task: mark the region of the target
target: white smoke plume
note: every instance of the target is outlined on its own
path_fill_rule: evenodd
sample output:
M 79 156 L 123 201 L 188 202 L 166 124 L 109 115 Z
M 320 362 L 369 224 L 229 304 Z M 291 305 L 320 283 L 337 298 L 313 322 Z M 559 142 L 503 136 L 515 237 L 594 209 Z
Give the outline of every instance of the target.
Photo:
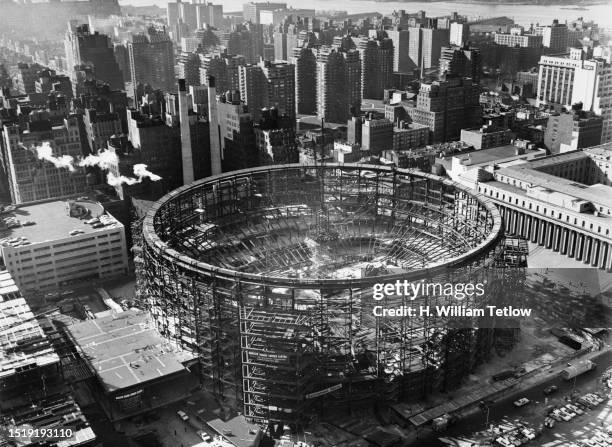
M 53 155 L 53 150 L 49 142 L 44 142 L 40 145 L 35 147 L 36 152 L 39 159 L 48 161 L 52 163 L 55 167 L 67 169 L 71 172 L 75 172 L 74 163 L 74 158 L 69 155 L 62 155 L 58 157 Z M 20 145 L 24 148 L 26 146 Z
M 145 164 L 135 164 L 133 168 L 134 174 L 140 179 L 144 178 L 148 178 L 152 181 L 157 181 L 161 180 L 161 177 L 147 170 L 147 165 Z
M 84 167 L 90 167 L 97 166 L 102 169 L 107 170 L 114 166 L 118 165 L 118 158 L 117 154 L 113 151 L 109 150 L 102 150 L 104 151 L 99 151 L 97 155 L 91 154 L 84 158 L 79 161 L 79 166 Z
M 133 168 L 134 174 L 136 178 L 127 177 L 122 175 L 118 176 L 110 172 L 107 175 L 107 183 L 111 186 L 118 186 L 122 184 L 133 185 L 142 182 L 144 178 L 148 178 L 152 181 L 160 181 L 161 177 L 147 170 L 147 164 L 135 164 Z M 98 167 L 103 170 L 108 170 L 117 165 L 119 160 L 117 155 L 113 150 L 106 150 L 100 151 L 96 154 L 91 154 L 78 160 L 78 167 Z M 53 151 L 49 142 L 44 142 L 40 145 L 35 147 L 36 152 L 39 159 L 51 162 L 55 167 L 68 169 L 71 173 L 75 171 L 75 161 L 73 157 L 69 155 L 64 155 L 57 157 L 53 155 Z M 18 143 L 22 148 L 27 149 L 22 143 Z
M 152 181 L 157 181 L 161 180 L 161 177 L 147 170 L 147 164 L 135 164 L 133 168 L 134 174 L 137 178 L 128 177 L 121 175 L 117 176 L 112 173 L 107 173 L 107 183 L 111 186 L 119 186 L 122 184 L 133 185 L 142 182 L 145 178 L 149 178 Z

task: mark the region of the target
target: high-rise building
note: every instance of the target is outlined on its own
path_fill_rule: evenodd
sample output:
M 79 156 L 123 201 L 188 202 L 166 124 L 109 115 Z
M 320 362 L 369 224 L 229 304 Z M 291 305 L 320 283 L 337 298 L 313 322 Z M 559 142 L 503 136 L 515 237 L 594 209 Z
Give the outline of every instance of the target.
M 599 115 L 603 118 L 603 127 L 601 139 L 601 143 L 606 143 L 612 141 L 612 65 L 602 59 L 592 59 L 584 61 L 581 67 L 576 68 L 574 78 L 574 85 L 572 91 L 572 104 L 582 103 L 584 111 L 592 111 Z
M 361 76 L 361 63 L 358 50 L 341 51 L 339 47 L 324 47 L 319 50 L 317 57 L 317 113 L 318 117 L 327 121 L 341 123 L 346 122 L 349 116 L 359 112 L 362 99 Z
M 392 29 L 386 31 L 387 34 L 392 41 L 394 54 L 393 59 L 393 71 L 396 72 L 406 73 L 412 71 L 416 66 L 409 57 L 410 32 L 406 29 L 402 29 L 397 26 Z
M 287 3 L 280 3 L 268 2 L 262 3 L 250 2 L 243 5 L 243 18 L 245 21 L 249 21 L 255 24 L 261 24 L 260 15 L 261 11 L 287 10 Z
M 88 67 L 91 72 L 97 80 L 109 84 L 112 89 L 124 89 L 124 77 L 115 59 L 113 47 L 110 38 L 106 35 L 96 32 L 92 34 L 89 30 L 89 26 L 85 24 L 77 26 L 71 21 L 65 39 L 65 44 L 66 64 L 72 80 L 73 84 L 77 83 L 77 67 Z
M 197 86 L 201 85 L 200 80 L 200 58 L 197 53 L 189 52 L 182 52 L 179 57 L 178 64 L 178 79 L 185 79 L 187 86 Z
M 251 23 L 242 24 L 236 25 L 228 37 L 227 46 L 227 52 L 231 54 L 236 54 L 243 55 L 247 63 L 256 64 L 264 53 L 264 49 L 263 26 L 259 24 Z
M 299 154 L 296 137 L 294 122 L 292 118 L 285 116 L 279 116 L 277 108 L 272 108 L 263 110 L 261 121 L 254 128 L 259 161 L 259 165 L 282 164 L 295 163 L 299 162 Z
M 286 25 L 282 24 L 274 31 L 274 59 L 277 60 L 288 61 L 293 54 L 293 50 L 298 46 L 299 30 L 295 24 L 288 24 Z
M 557 52 L 564 52 L 567 50 L 569 37 L 568 34 L 568 27 L 564 24 L 560 24 L 556 18 L 550 26 L 536 26 L 534 30 L 534 34 L 543 36 L 543 40 L 542 42 L 543 46 L 550 49 L 550 51 Z
M 241 98 L 248 107 L 254 122 L 258 122 L 261 118 L 261 111 L 264 107 L 268 108 L 275 107 L 280 114 L 294 119 L 296 114 L 295 101 L 295 66 L 286 62 L 279 62 L 261 61 L 256 65 L 248 65 L 239 67 L 239 81 Z
M 362 97 L 372 99 L 382 99 L 384 89 L 391 86 L 393 73 L 393 58 L 394 52 L 392 40 L 388 38 L 380 39 L 376 39 L 363 37 L 358 40 L 357 47 L 360 56 L 361 64 L 361 77 Z
M 255 137 L 253 121 L 247 107 L 240 99 L 240 91 L 229 92 L 229 91 L 219 96 L 217 103 L 218 120 L 222 159 L 222 168 L 224 172 L 256 166 L 258 162 L 258 154 Z
M 316 113 L 317 105 L 317 84 L 316 80 L 317 66 L 317 59 L 311 48 L 303 47 L 301 48 L 295 48 L 290 62 L 295 66 L 295 96 L 296 112 L 299 114 L 307 114 L 311 115 Z
M 215 78 L 216 86 L 216 91 L 223 94 L 227 91 L 234 91 L 239 89 L 239 67 L 246 64 L 244 56 L 240 55 L 232 55 L 225 52 L 216 52 L 200 56 L 201 63 L 200 70 L 200 81 L 201 85 L 207 85 L 208 79 L 211 76 Z
M 480 83 L 480 75 L 482 68 L 482 64 L 479 49 L 453 46 L 452 47 L 442 47 L 439 63 L 439 74 L 440 78 L 447 77 L 470 77 L 476 83 Z
M 436 81 L 429 83 L 421 83 L 417 99 L 416 107 L 410 107 L 406 109 L 407 114 L 411 117 L 414 122 L 428 126 L 430 130 L 430 141 L 434 143 L 455 140 L 459 138 L 461 129 L 466 128 L 473 128 L 480 125 L 482 111 L 479 102 L 479 86 L 470 79 L 464 78 L 449 78 L 443 81 Z
M 122 126 L 120 118 L 117 113 L 101 112 L 94 109 L 86 108 L 83 117 L 83 121 L 90 152 L 95 153 L 99 150 L 106 148 L 108 139 L 114 135 L 120 135 L 122 132 Z
M 206 25 L 220 29 L 224 26 L 223 17 L 223 5 L 215 5 L 211 3 L 199 3 L 195 5 L 196 20 L 198 29 L 204 28 L 204 25 Z
M 442 47 L 450 45 L 449 44 L 450 29 L 428 28 L 420 28 L 422 36 L 421 45 L 422 43 L 422 68 L 426 69 L 435 66 L 439 62 Z
M 36 93 L 35 81 L 39 78 L 39 74 L 43 67 L 37 64 L 17 63 L 17 70 L 16 83 L 15 87 L 18 92 L 22 94 L 32 93 Z
M 511 47 L 515 47 L 517 46 L 527 48 L 539 48 L 543 46 L 543 36 L 536 34 L 527 34 L 522 27 L 513 27 L 510 31 L 510 33 L 496 33 L 494 39 L 495 44 Z
M 369 115 L 362 121 L 361 134 L 361 144 L 362 150 L 368 151 L 373 155 L 378 155 L 387 150 L 391 150 L 393 147 L 393 138 L 394 134 L 393 129 L 394 126 L 392 122 L 386 118 L 376 119 Z
M 19 125 L 9 124 L 3 125 L 3 133 L 6 173 L 8 179 L 11 201 L 16 204 L 66 196 L 83 192 L 87 186 L 85 170 L 64 160 L 55 164 L 48 161 L 49 157 L 41 157 L 36 148 L 42 146 L 44 142 L 52 154 L 45 154 L 58 158 L 69 156 L 75 158 L 84 155 L 81 143 L 81 131 L 78 118 L 74 116 L 70 116 L 64 119 L 61 125 L 53 126 L 47 112 L 30 115 L 24 129 L 20 129 Z
M 462 47 L 469 41 L 469 35 L 470 29 L 469 24 L 465 23 L 455 22 L 450 23 L 450 33 L 449 40 L 450 44 Z
M 128 43 L 128 47 L 130 62 L 131 77 L 133 88 L 136 88 L 138 83 L 144 84 L 148 84 L 155 89 L 160 89 L 166 92 L 172 92 L 176 90 L 174 68 L 174 53 L 173 44 L 165 30 L 159 30 L 153 27 L 149 27 L 147 34 L 137 34 L 132 37 L 132 41 Z

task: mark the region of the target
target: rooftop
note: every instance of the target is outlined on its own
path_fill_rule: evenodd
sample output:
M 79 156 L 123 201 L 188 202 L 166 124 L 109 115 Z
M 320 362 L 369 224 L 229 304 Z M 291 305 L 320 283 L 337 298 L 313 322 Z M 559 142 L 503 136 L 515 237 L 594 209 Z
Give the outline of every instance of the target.
M 539 149 L 533 150 L 525 149 L 524 153 L 520 154 L 517 154 L 518 147 L 511 145 L 505 145 L 493 148 L 474 151 L 466 154 L 457 154 L 452 156 L 464 161 L 470 160 L 470 165 L 477 165 L 501 161 L 511 158 L 517 158 L 521 157 L 528 159 L 539 155 L 544 156 L 546 151 Z
M 0 380 L 13 375 L 23 370 L 59 363 L 59 358 L 37 321 L 26 301 L 20 294 L 9 272 L 1 271 L 0 277 Z
M 600 184 L 589 186 L 567 179 L 546 173 L 540 170 L 551 164 L 560 163 L 566 163 L 575 160 L 579 160 L 589 156 L 588 151 L 574 151 L 532 161 L 531 162 L 505 168 L 498 171 L 498 174 L 510 177 L 519 180 L 533 187 L 539 186 L 584 200 L 597 204 L 612 208 L 612 186 Z M 607 151 L 612 154 L 612 143 L 607 144 L 588 149 L 601 156 Z
M 122 313 L 79 323 L 68 327 L 69 333 L 84 355 L 92 370 L 94 370 L 106 392 L 112 392 L 187 370 L 182 363 L 193 359 L 190 354 L 164 340 L 154 328 L 148 313 L 140 311 L 131 310 Z
M 55 240 L 71 237 L 70 232 L 74 230 L 80 230 L 80 234 L 89 234 L 121 226 L 119 222 L 109 214 L 105 214 L 105 210 L 99 202 L 86 200 L 69 201 L 51 201 L 20 206 L 13 211 L 0 213 L 0 244 L 17 246 L 17 245 Z M 96 217 L 100 219 L 104 226 L 97 228 L 85 222 Z M 69 214 L 69 203 L 72 203 L 71 211 Z

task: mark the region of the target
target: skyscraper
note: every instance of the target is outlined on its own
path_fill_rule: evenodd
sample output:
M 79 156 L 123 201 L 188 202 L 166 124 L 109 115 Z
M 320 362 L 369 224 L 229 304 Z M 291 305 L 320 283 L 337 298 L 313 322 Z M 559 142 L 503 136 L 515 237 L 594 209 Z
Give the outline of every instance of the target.
M 294 49 L 291 61 L 295 66 L 295 94 L 296 112 L 299 114 L 314 114 L 317 107 L 317 84 L 316 80 L 317 60 L 311 48 L 304 47 Z
M 115 59 L 113 47 L 110 38 L 106 35 L 96 32 L 91 34 L 87 23 L 76 27 L 71 21 L 65 39 L 65 46 L 66 62 L 68 70 L 71 74 L 71 80 L 74 84 L 77 82 L 78 72 L 81 68 L 76 68 L 85 66 L 92 72 L 96 79 L 105 83 L 109 84 L 112 89 L 124 89 L 124 78 Z
M 254 122 L 259 122 L 261 115 L 261 109 L 274 107 L 282 115 L 286 115 L 291 118 L 295 118 L 295 66 L 286 62 L 279 62 L 261 61 L 256 65 L 239 66 L 239 79 L 241 98 L 249 108 Z
M 243 5 L 243 17 L 245 21 L 249 21 L 255 24 L 260 24 L 260 12 L 264 10 L 268 11 L 272 11 L 280 9 L 287 9 L 287 3 L 277 3 L 265 2 L 258 3 L 254 2 L 250 2 Z
M 435 81 L 431 83 L 421 83 L 417 99 L 416 107 L 410 107 L 406 111 L 414 122 L 428 126 L 430 130 L 431 142 L 442 142 L 459 139 L 461 128 L 471 128 L 479 126 L 481 121 L 481 108 L 479 104 L 479 86 L 470 80 L 456 77 L 441 81 Z
M 159 30 L 153 27 L 149 27 L 147 34 L 138 34 L 133 36 L 132 41 L 128 43 L 132 84 L 135 90 L 138 83 L 148 84 L 155 89 L 160 89 L 166 92 L 171 92 L 176 91 L 174 68 L 174 52 L 172 42 L 164 30 Z
M 263 32 L 263 26 L 258 24 L 250 23 L 236 25 L 229 36 L 227 47 L 227 53 L 243 55 L 247 63 L 255 64 L 263 54 L 264 45 Z
M 419 28 L 422 34 L 422 38 L 421 42 L 422 46 L 422 60 L 424 69 L 430 68 L 438 64 L 442 47 L 450 45 L 449 44 L 450 29 L 426 28 Z
M 362 97 L 361 78 L 361 63 L 358 50 L 341 51 L 340 47 L 333 47 L 324 47 L 319 50 L 317 57 L 317 113 L 318 117 L 327 121 L 339 123 L 345 123 L 352 112 L 357 114 L 360 110 Z
M 469 38 L 469 24 L 465 23 L 454 22 L 450 24 L 450 34 L 449 41 L 451 45 L 462 46 L 468 42 Z
M 200 75 L 199 71 L 200 67 L 200 59 L 199 54 L 192 52 L 182 52 L 179 57 L 178 64 L 178 79 L 185 79 L 187 86 L 200 86 Z
M 383 90 L 391 85 L 393 72 L 393 60 L 394 50 L 392 40 L 388 38 L 376 39 L 362 37 L 357 44 L 357 51 L 359 52 L 361 63 L 361 76 L 362 98 L 379 99 L 383 99 Z
M 397 26 L 393 29 L 385 31 L 393 43 L 393 49 L 394 53 L 393 60 L 393 71 L 396 72 L 407 73 L 417 67 L 411 60 L 409 56 L 410 33 L 408 29 L 402 29 Z
M 225 52 L 216 52 L 201 57 L 200 76 L 200 83 L 207 86 L 208 78 L 211 76 L 215 78 L 216 87 L 216 91 L 223 94 L 227 91 L 234 91 L 239 89 L 239 75 L 238 70 L 240 66 L 247 64 L 243 55 L 232 55 Z

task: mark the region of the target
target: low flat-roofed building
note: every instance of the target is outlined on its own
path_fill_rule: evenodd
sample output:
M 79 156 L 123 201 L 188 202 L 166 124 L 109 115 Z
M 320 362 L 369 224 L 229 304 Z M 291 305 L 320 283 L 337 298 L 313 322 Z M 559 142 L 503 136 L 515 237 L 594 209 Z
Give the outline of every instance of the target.
M 22 385 L 32 382 L 39 382 L 41 374 L 45 374 L 49 377 L 59 374 L 59 358 L 38 322 L 30 307 L 22 296 L 17 286 L 8 271 L 0 271 L 0 389 L 2 393 L 2 399 L 0 399 L 0 409 L 11 398 L 14 390 L 18 394 Z
M 13 211 L 0 215 L 0 249 L 7 269 L 22 292 L 52 290 L 74 282 L 111 277 L 126 274 L 128 270 L 127 250 L 124 226 L 112 216 L 106 212 L 100 203 L 88 200 L 70 200 L 68 201 L 50 201 L 20 206 Z
M 609 160 L 612 155 L 612 144 L 609 143 L 588 149 L 558 154 L 496 170 L 491 178 L 478 183 L 475 189 L 495 202 L 503 216 L 508 234 L 516 234 L 589 265 L 605 269 L 612 269 L 612 186 L 600 183 L 602 179 L 610 180 L 603 160 Z
M 94 395 L 99 397 L 101 404 L 111 420 L 118 420 L 136 415 L 187 397 L 197 385 L 197 380 L 186 367 L 196 361 L 192 354 L 162 338 L 155 328 L 149 314 L 142 311 L 130 310 L 125 312 L 75 324 L 66 328 L 69 336 L 86 361 L 87 365 L 97 378 L 97 385 L 91 390 Z
M 527 148 L 525 144 L 520 146 L 510 145 L 502 146 L 470 152 L 466 154 L 458 154 L 450 157 L 450 170 L 448 167 L 448 159 L 443 163 L 447 169 L 447 173 L 453 180 L 470 187 L 474 187 L 476 183 L 493 178 L 493 173 L 496 168 L 523 163 L 526 161 L 546 156 L 546 149 Z

